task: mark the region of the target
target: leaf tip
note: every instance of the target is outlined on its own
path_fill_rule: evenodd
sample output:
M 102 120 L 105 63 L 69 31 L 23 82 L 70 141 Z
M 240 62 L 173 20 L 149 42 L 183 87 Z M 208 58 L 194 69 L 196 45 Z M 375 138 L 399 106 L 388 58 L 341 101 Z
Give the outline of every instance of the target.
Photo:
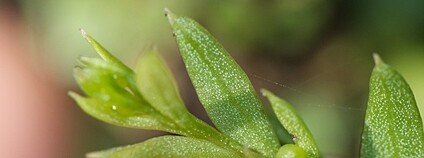
M 383 61 L 381 58 L 378 53 L 373 53 L 373 55 L 374 61 L 376 66 L 378 66 L 385 63 Z
M 80 95 L 75 92 L 71 91 L 68 91 L 67 95 L 68 93 L 68 97 L 69 96 L 75 100 L 77 100 L 78 97 L 79 99 Z
M 165 15 L 168 19 L 169 22 L 171 26 L 174 24 L 174 17 L 175 15 L 170 9 L 166 8 L 164 9 Z
M 96 43 L 92 38 L 84 29 L 80 28 L 79 29 L 80 33 L 84 39 L 94 47 L 96 46 L 93 46 L 97 44 Z
M 260 91 L 262 95 L 263 96 L 267 96 L 269 92 L 268 90 L 262 88 L 261 90 L 260 88 Z
M 83 38 L 87 38 L 88 34 L 86 33 L 84 29 L 80 28 L 79 29 L 80 32 L 83 37 Z

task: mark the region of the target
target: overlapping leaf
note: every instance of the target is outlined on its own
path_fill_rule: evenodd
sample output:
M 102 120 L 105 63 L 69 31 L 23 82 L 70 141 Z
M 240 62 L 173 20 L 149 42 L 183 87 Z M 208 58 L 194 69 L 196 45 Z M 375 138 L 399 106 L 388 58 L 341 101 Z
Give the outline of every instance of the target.
M 84 32 L 83 31 L 83 36 L 91 43 L 96 50 L 104 59 L 90 58 L 80 58 L 80 66 L 75 68 L 74 75 L 78 83 L 87 96 L 84 97 L 73 92 L 69 93 L 77 102 L 83 110 L 94 117 L 106 122 L 121 126 L 146 129 L 153 129 L 166 131 L 174 133 L 182 133 L 170 119 L 163 116 L 144 99 L 135 88 L 134 74 L 132 70 L 127 67 L 114 57 L 91 37 Z
M 135 73 L 123 64 L 105 49 L 96 41 L 90 36 L 83 32 L 83 35 L 102 57 L 104 59 L 90 58 L 81 58 L 79 67 L 75 68 L 74 75 L 78 83 L 87 96 L 82 96 L 73 92 L 69 94 L 73 97 L 84 111 L 96 118 L 109 123 L 117 125 L 135 128 L 161 130 L 185 136 L 209 141 L 215 145 L 242 156 L 243 146 L 227 136 L 219 132 L 207 124 L 190 114 L 185 107 L 181 99 L 173 79 L 168 69 L 162 60 L 154 50 L 149 50 L 141 57 L 137 66 L 137 72 Z
M 183 17 L 178 17 L 167 11 L 167 15 L 175 36 L 181 55 L 199 98 L 209 116 L 220 132 L 190 114 L 183 104 L 172 76 L 166 66 L 154 51 L 147 52 L 139 62 L 135 73 L 116 58 L 90 36 L 81 30 L 83 36 L 95 49 L 102 59 L 88 58 L 80 58 L 80 66 L 76 68 L 74 74 L 77 81 L 86 96 L 82 96 L 73 92 L 69 93 L 85 112 L 103 121 L 117 125 L 135 128 L 160 130 L 178 134 L 183 136 L 167 136 L 150 139 L 142 143 L 89 154 L 91 158 L 114 157 L 263 157 L 320 157 L 319 152 L 311 134 L 302 120 L 291 105 L 287 102 L 264 89 L 263 93 L 269 99 L 278 119 L 287 131 L 294 136 L 294 144 L 286 144 L 278 150 L 280 146 L 277 138 L 258 98 L 247 76 L 227 52 L 206 30 L 193 20 Z M 379 57 L 375 55 L 376 64 L 371 77 L 369 99 L 362 138 L 361 157 L 424 157 L 424 134 L 422 121 L 413 94 L 405 80 L 395 70 L 383 63 Z

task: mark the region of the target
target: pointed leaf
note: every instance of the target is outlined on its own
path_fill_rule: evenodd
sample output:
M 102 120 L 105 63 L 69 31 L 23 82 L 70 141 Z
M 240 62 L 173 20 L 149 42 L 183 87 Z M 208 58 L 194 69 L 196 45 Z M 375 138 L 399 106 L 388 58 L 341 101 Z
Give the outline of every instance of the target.
M 141 158 L 139 157 L 148 158 L 189 158 L 209 157 L 218 158 L 242 158 L 238 154 L 220 147 L 210 142 L 204 140 L 198 139 L 179 136 L 163 136 L 161 137 L 153 138 L 141 143 L 124 147 L 120 147 L 98 152 L 91 153 L 87 154 L 87 158 Z
M 292 105 L 283 99 L 276 96 L 272 93 L 262 88 L 263 95 L 267 97 L 276 115 L 280 122 L 283 126 L 289 133 L 293 135 L 293 140 L 295 144 L 304 149 L 308 156 L 312 158 L 315 157 L 319 157 L 319 151 L 311 133 L 307 127 L 302 119 L 296 111 Z
M 105 61 L 119 65 L 121 68 L 126 70 L 131 71 L 130 68 L 129 68 L 118 59 L 114 56 L 108 51 L 92 37 L 88 34 L 82 29 L 80 29 L 81 34 L 87 41 Z
M 256 94 L 248 78 L 241 68 L 209 32 L 193 20 L 183 17 L 177 17 L 168 11 L 167 15 L 174 32 L 179 49 L 190 78 L 196 90 L 198 96 L 208 115 L 219 130 L 225 134 L 236 140 L 241 144 L 258 151 L 266 156 L 274 156 L 278 149 L 279 143 L 270 123 L 267 118 L 261 103 Z
M 133 73 L 133 71 L 114 56 L 99 43 L 92 37 L 88 34 L 82 29 L 80 29 L 81 34 L 86 40 L 95 50 L 98 55 L 101 56 L 102 59 L 106 61 L 108 65 L 114 65 L 120 69 L 122 71 L 124 71 L 128 73 Z M 129 83 L 128 87 L 135 95 L 140 96 L 136 87 L 134 77 L 132 76 L 128 76 L 130 77 L 127 77 Z
M 183 102 L 181 98 L 174 80 L 168 68 L 161 58 L 160 58 L 155 50 L 149 50 L 142 55 L 139 60 L 136 68 L 137 86 L 144 98 L 154 106 L 158 111 L 172 119 L 178 120 L 181 118 L 185 118 L 190 117 L 188 111 L 185 107 Z
M 376 64 L 372 73 L 370 81 L 370 88 L 368 104 L 366 112 L 364 127 L 362 136 L 361 157 L 424 157 L 424 142 L 423 125 L 414 96 L 409 86 L 402 76 L 392 68 L 384 63 L 377 54 L 373 54 Z

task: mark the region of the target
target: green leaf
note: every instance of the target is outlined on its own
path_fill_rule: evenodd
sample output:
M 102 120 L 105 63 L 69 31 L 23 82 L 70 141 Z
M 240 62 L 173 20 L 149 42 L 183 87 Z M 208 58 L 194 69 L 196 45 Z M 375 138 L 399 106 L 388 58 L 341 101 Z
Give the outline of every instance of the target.
M 315 157 L 320 157 L 318 148 L 311 133 L 307 127 L 302 119 L 296 111 L 292 105 L 283 99 L 276 96 L 268 90 L 262 89 L 263 95 L 267 97 L 276 115 L 280 122 L 287 131 L 293 136 L 293 140 L 296 145 L 304 149 L 308 156 L 312 158 Z
M 101 45 L 93 38 L 82 29 L 80 29 L 81 34 L 87 41 L 104 60 L 110 63 L 116 64 L 117 65 L 121 68 L 128 71 L 131 71 L 131 69 L 129 68 L 118 59 L 115 57 Z
M 160 130 L 184 135 L 186 131 L 178 126 L 169 118 L 163 115 L 148 102 L 143 98 L 136 87 L 135 77 L 134 72 L 123 64 L 106 50 L 90 36 L 83 32 L 82 33 L 83 35 L 103 58 L 104 59 L 88 58 L 84 58 L 79 59 L 80 65 L 75 68 L 74 75 L 75 79 L 87 96 L 85 97 L 70 91 L 69 95 L 76 100 L 79 105 L 85 112 L 98 119 L 116 125 L 135 128 L 146 129 Z
M 156 50 L 152 49 L 145 52 L 140 58 L 136 67 L 137 86 L 145 99 L 155 108 L 161 113 L 166 116 L 177 121 L 184 121 L 180 119 L 183 119 L 191 116 L 188 111 L 185 107 L 183 102 L 181 98 L 174 80 L 168 68 L 163 61 L 158 55 Z
M 200 139 L 191 138 L 179 136 L 163 136 L 161 137 L 153 138 L 141 143 L 124 147 L 120 147 L 111 149 L 104 151 L 96 152 L 87 154 L 87 158 L 139 158 L 143 157 L 148 158 L 196 158 L 202 157 L 221 158 L 241 158 L 237 153 L 227 150 L 216 145 L 210 142 Z
M 76 80 L 81 87 L 84 91 L 86 93 L 90 96 L 94 97 L 100 93 L 104 94 L 110 91 L 124 91 L 124 94 L 133 93 L 124 89 L 129 86 L 129 78 L 133 78 L 133 73 L 130 71 L 126 71 L 122 69 L 115 64 L 107 62 L 103 60 L 94 58 L 86 58 L 84 57 L 79 60 L 82 66 L 74 68 L 74 76 Z
M 220 146 L 237 152 L 241 155 L 243 146 L 218 131 L 204 122 L 190 114 L 184 106 L 172 77 L 164 62 L 160 58 L 155 51 L 151 50 L 143 55 L 139 61 L 136 76 L 132 70 L 125 69 L 122 65 L 110 61 L 94 58 L 81 58 L 79 61 L 81 65 L 75 69 L 74 75 L 81 88 L 88 96 L 84 97 L 72 92 L 70 94 L 85 112 L 100 120 L 116 125 L 135 128 L 159 130 L 186 136 L 208 140 Z M 130 86 L 139 87 L 139 89 L 132 90 Z M 114 57 L 109 53 L 108 57 Z M 137 76 L 137 82 L 133 81 Z
M 143 97 L 156 109 L 162 114 L 166 116 L 182 129 L 185 131 L 182 135 L 208 140 L 218 144 L 232 146 L 241 150 L 242 146 L 216 130 L 204 122 L 190 114 L 185 107 L 181 98 L 174 80 L 168 68 L 154 48 L 145 52 L 139 59 L 136 70 L 137 84 Z
M 93 98 L 89 98 L 81 96 L 73 92 L 68 93 L 78 104 L 85 112 L 94 117 L 105 122 L 116 125 L 121 126 L 136 128 L 145 129 L 150 129 L 166 131 L 173 133 L 181 133 L 181 131 L 177 131 L 175 127 L 167 122 L 165 118 L 148 111 L 152 109 L 136 108 L 128 108 L 127 106 L 119 104 L 121 102 L 115 101 L 102 101 L 98 99 Z M 138 103 L 133 105 L 139 105 Z
M 424 138 L 422 121 L 412 91 L 407 83 L 401 75 L 389 66 L 384 63 L 377 54 L 374 54 L 374 58 L 376 65 L 372 73 L 370 81 L 370 88 L 368 106 L 366 111 L 364 127 L 362 136 L 361 151 L 361 157 L 424 157 Z
M 80 29 L 81 34 L 86 40 L 95 50 L 100 57 L 107 62 L 107 65 L 112 64 L 112 65 L 116 65 L 120 70 L 125 71 L 129 73 L 133 73 L 131 69 L 124 64 L 118 59 L 114 56 L 100 44 L 92 37 L 88 34 L 82 29 Z M 137 90 L 135 82 L 134 77 L 131 76 L 127 78 L 129 83 L 128 88 L 136 94 L 134 95 L 139 95 Z
M 125 72 L 111 64 L 98 64 L 106 61 L 91 59 L 84 59 L 85 66 L 75 69 L 74 75 L 79 85 L 88 96 L 84 97 L 70 91 L 70 96 L 75 99 L 81 108 L 87 113 L 96 118 L 109 123 L 121 126 L 146 129 L 154 129 L 175 132 L 173 125 L 168 123 L 168 119 L 162 116 L 143 99 L 133 95 L 134 94 L 126 89 L 127 82 Z M 108 68 L 97 65 L 107 65 Z
M 208 31 L 191 19 L 183 17 L 177 17 L 167 10 L 166 13 L 173 30 L 181 54 L 190 78 L 196 90 L 198 96 L 208 115 L 219 130 L 241 144 L 258 151 L 268 157 L 274 156 L 278 149 L 279 143 L 270 123 L 267 118 L 261 103 L 256 94 L 247 76 L 240 67 L 227 52 Z

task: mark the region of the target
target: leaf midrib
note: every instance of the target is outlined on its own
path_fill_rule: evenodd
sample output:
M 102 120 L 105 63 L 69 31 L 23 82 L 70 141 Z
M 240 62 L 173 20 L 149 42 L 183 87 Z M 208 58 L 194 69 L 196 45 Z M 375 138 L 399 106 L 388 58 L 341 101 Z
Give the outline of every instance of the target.
M 388 70 L 380 70 L 383 69 L 388 69 L 385 67 L 383 67 L 379 69 L 376 71 L 380 71 L 378 75 L 380 76 L 377 76 L 381 79 L 382 83 L 382 87 L 383 91 L 387 97 L 386 100 L 386 101 L 390 102 L 393 106 L 396 106 L 396 104 L 393 99 L 389 99 L 392 98 L 392 94 L 387 92 L 389 92 L 389 90 L 387 80 L 384 78 L 387 77 L 387 74 L 384 74 L 386 73 L 381 71 L 390 71 Z M 396 156 L 400 156 L 396 154 L 399 153 L 399 149 L 396 147 L 398 143 L 398 140 L 396 136 L 393 136 L 395 131 L 393 130 L 395 129 L 393 123 L 390 123 L 389 126 L 389 130 L 388 128 L 390 138 L 396 143 L 396 145 L 390 144 L 389 145 L 393 146 L 394 153 Z M 391 107 L 386 107 L 388 112 L 389 118 L 393 120 L 395 118 L 392 116 L 396 115 L 396 112 L 392 110 L 394 109 Z

